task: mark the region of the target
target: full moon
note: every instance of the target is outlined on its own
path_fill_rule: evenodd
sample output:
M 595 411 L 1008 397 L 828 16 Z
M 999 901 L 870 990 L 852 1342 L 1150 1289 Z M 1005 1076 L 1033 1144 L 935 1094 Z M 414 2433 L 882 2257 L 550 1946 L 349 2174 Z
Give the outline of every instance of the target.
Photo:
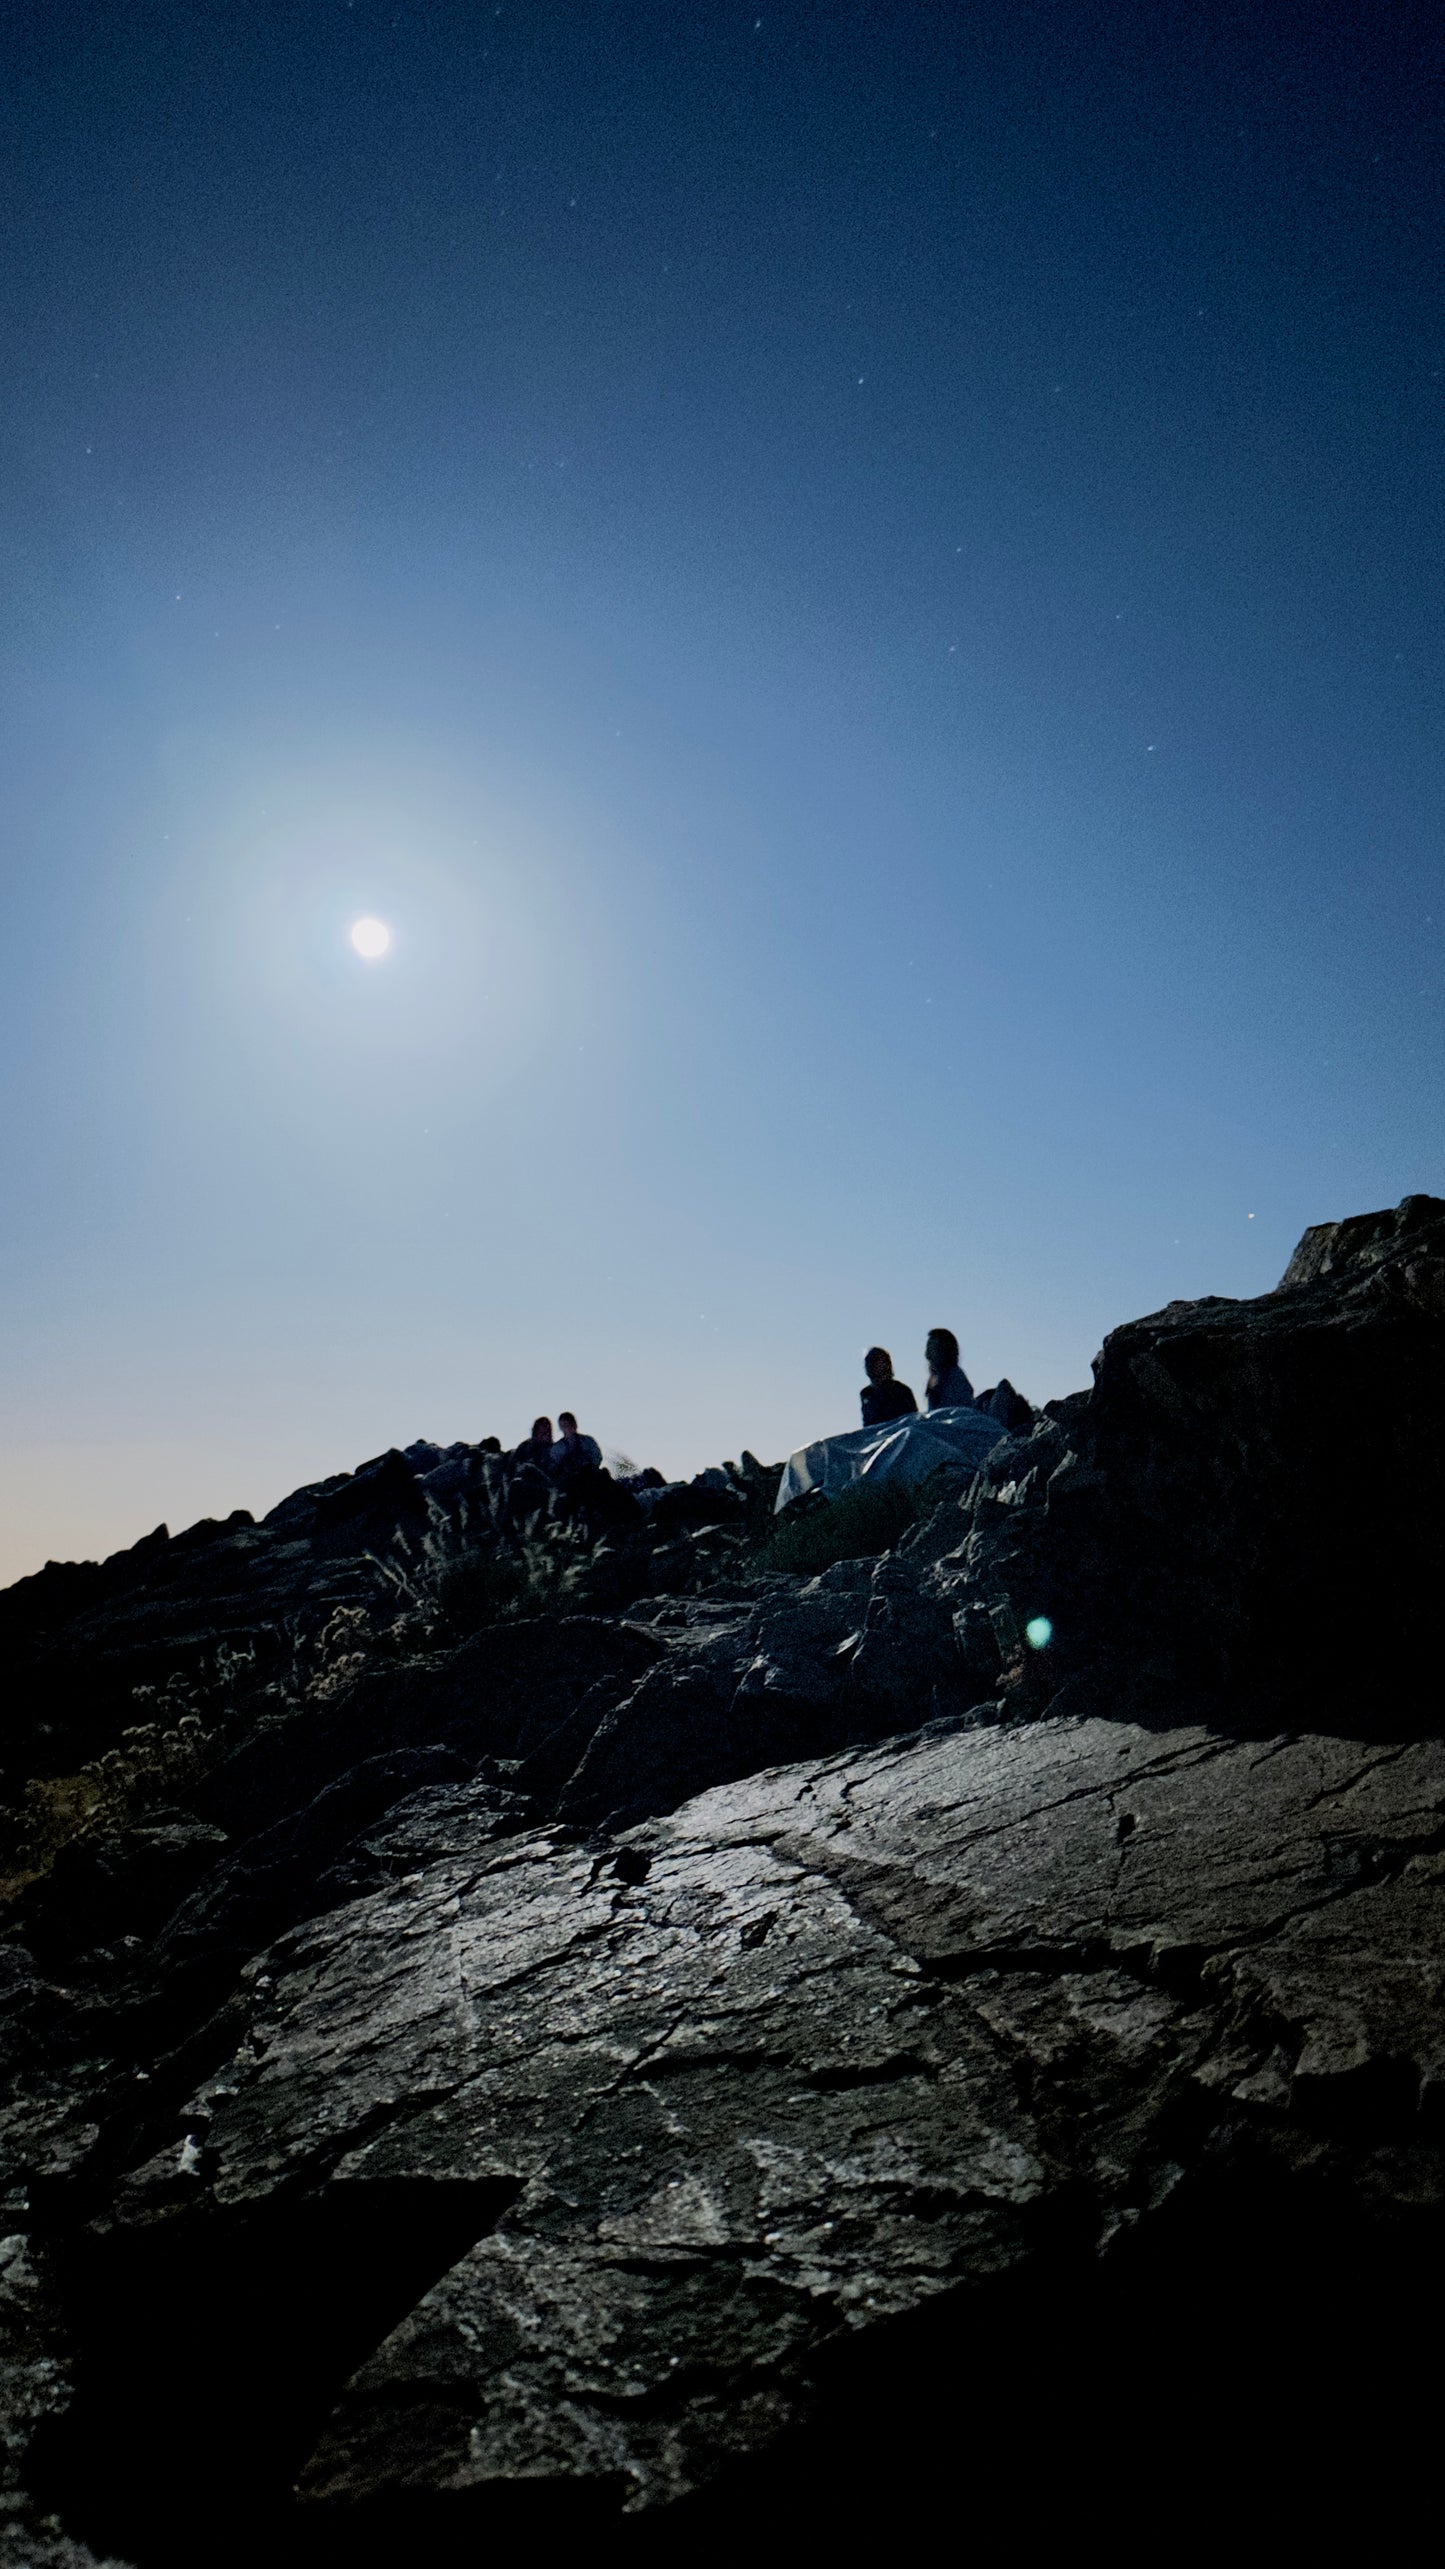
M 391 931 L 384 923 L 373 917 L 367 916 L 358 920 L 350 929 L 350 941 L 357 954 L 368 960 L 378 959 L 387 951 L 391 943 Z

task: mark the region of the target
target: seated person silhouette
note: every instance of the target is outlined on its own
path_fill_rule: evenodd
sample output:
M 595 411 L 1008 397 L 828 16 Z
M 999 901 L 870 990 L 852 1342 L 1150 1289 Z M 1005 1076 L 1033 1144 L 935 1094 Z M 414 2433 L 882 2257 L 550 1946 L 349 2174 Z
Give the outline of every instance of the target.
M 548 1416 L 540 1416 L 534 1420 L 530 1436 L 515 1448 L 508 1459 L 513 1469 L 529 1465 L 544 1472 L 549 1471 L 553 1450 L 552 1423 Z
M 926 1403 L 929 1411 L 948 1406 L 974 1406 L 973 1388 L 959 1361 L 959 1345 L 956 1336 L 949 1330 L 936 1328 L 930 1332 L 926 1342 L 925 1354 L 929 1369 L 926 1387 Z
M 885 1349 L 875 1346 L 867 1351 L 863 1362 L 869 1383 L 859 1392 L 863 1426 L 870 1427 L 917 1413 L 917 1402 L 912 1389 L 894 1378 L 891 1355 Z
M 575 1414 L 565 1411 L 558 1414 L 559 1437 L 551 1449 L 550 1468 L 553 1476 L 562 1487 L 586 1471 L 595 1471 L 601 1464 L 601 1449 L 595 1439 L 579 1432 Z

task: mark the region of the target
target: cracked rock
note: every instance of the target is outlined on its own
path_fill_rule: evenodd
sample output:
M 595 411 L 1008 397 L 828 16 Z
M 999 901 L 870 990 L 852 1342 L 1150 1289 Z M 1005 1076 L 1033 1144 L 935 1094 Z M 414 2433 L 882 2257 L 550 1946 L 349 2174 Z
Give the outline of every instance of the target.
M 545 2480 L 649 2515 L 795 2432 L 817 2411 L 830 2362 L 939 2304 L 966 2330 L 961 2297 L 1138 2239 L 1268 2151 L 1319 2170 L 1342 2195 L 1383 2146 L 1436 2151 L 1445 1748 L 1420 1742 L 1391 1753 L 1330 1737 L 1241 1743 L 1067 1718 L 1015 1731 L 937 1730 L 720 1787 L 629 1834 L 614 1865 L 544 1832 L 495 1842 L 443 1796 L 407 1817 L 405 1877 L 294 1932 L 248 1981 L 243 2038 L 179 2116 L 198 2143 L 199 2188 L 178 2204 L 173 2163 L 140 2165 L 115 2190 L 108 2225 L 143 2282 L 149 2255 L 171 2272 L 220 2225 L 292 2237 L 300 2211 L 364 2232 L 370 2200 L 395 2220 L 446 2192 L 476 2206 L 479 2230 L 324 2398 L 309 2451 L 294 2456 L 304 2509 L 334 2525 L 411 2496 L 462 2501 Z M 1418 2171 L 1390 2206 L 1406 2222 L 1439 2201 Z

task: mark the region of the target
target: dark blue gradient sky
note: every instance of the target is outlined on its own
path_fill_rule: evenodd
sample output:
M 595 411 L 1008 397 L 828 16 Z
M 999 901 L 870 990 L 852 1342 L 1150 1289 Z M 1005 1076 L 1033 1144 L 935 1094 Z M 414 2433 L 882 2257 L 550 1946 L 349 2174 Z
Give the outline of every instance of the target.
M 1106 1327 L 1176 1296 L 1267 1288 L 1305 1223 L 1442 1185 L 1442 317 L 1439 20 L 1423 9 L 531 5 L 327 0 L 56 5 L 6 19 L 3 576 L 4 1496 L 0 1576 L 281 1491 L 412 1436 L 521 1435 L 535 1407 L 572 1404 L 605 1443 L 675 1470 L 853 1423 L 861 1347 L 880 1336 L 916 1382 L 927 1327 L 953 1324 L 976 1381 L 1005 1371 L 1037 1398 L 1077 1386 Z M 385 964 L 356 963 L 344 932 L 367 909 L 396 930 Z

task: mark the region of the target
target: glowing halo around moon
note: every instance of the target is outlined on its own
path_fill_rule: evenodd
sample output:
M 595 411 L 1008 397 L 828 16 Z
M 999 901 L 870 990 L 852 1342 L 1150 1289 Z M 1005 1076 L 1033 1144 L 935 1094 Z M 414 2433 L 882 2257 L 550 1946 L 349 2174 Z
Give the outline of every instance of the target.
M 358 955 L 369 961 L 380 959 L 388 950 L 392 942 L 392 932 L 385 923 L 372 916 L 365 916 L 355 922 L 349 932 L 349 941 Z

